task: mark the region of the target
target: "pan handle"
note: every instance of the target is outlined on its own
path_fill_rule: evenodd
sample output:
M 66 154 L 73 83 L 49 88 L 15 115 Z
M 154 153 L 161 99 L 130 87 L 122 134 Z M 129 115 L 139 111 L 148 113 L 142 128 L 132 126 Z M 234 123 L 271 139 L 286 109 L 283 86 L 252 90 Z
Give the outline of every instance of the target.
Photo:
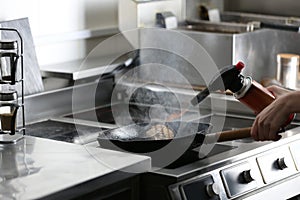
M 251 127 L 246 127 L 248 128 L 243 128 L 235 130 L 223 131 L 224 132 L 215 133 L 218 139 L 218 142 L 232 141 L 233 140 L 242 139 L 251 137 Z

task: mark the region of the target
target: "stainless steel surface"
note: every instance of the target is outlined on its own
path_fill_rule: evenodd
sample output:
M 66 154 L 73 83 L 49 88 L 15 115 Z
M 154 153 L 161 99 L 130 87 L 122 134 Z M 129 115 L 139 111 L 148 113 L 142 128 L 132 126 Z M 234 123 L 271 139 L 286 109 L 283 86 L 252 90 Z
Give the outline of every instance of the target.
M 258 168 L 255 162 L 250 164 L 249 162 L 245 162 L 235 166 L 221 170 L 221 174 L 223 182 L 224 182 L 226 191 L 229 197 L 232 198 L 238 196 L 255 189 L 262 183 L 262 179 Z M 246 172 L 250 171 L 254 174 L 253 179 L 255 179 L 251 181 L 247 180 L 243 177 L 243 173 L 248 173 Z
M 147 157 L 117 152 L 96 148 L 88 147 L 43 139 L 27 136 L 15 145 L 0 145 L 1 162 L 0 163 L 0 183 L 1 181 L 0 196 L 1 199 L 39 199 L 48 197 L 58 192 L 66 190 L 69 191 L 61 196 L 54 196 L 57 198 L 71 199 L 80 194 L 76 189 L 71 189 L 90 180 L 102 179 L 98 186 L 92 186 L 99 189 L 107 184 L 122 180 L 122 176 L 113 176 L 114 172 L 124 169 L 142 172 L 146 171 L 150 169 L 150 159 Z M 89 193 L 91 189 L 83 186 L 79 191 Z
M 158 182 L 151 182 L 146 186 L 140 186 L 144 189 L 149 189 L 153 186 L 161 189 L 168 193 L 167 196 L 176 199 L 184 199 L 182 187 L 186 184 L 199 181 L 202 185 L 202 180 L 209 180 L 203 185 L 203 190 L 197 191 L 199 195 L 203 191 L 205 195 L 213 195 L 218 193 L 220 199 L 229 199 L 220 173 L 222 171 L 237 166 L 247 166 L 239 172 L 243 174 L 251 168 L 251 171 L 246 175 L 249 179 L 249 174 L 253 176 L 255 180 L 250 182 L 249 185 L 256 183 L 257 187 L 249 189 L 244 187 L 236 194 L 235 198 L 252 198 L 260 196 L 271 188 L 276 187 L 278 191 L 284 191 L 283 185 L 291 188 L 286 195 L 281 194 L 285 199 L 299 194 L 299 190 L 296 183 L 299 183 L 299 171 L 294 171 L 289 177 L 284 176 L 274 182 L 263 183 L 261 173 L 260 178 L 256 178 L 258 166 L 256 158 L 274 154 L 278 155 L 276 159 L 284 157 L 289 168 L 289 158 L 278 153 L 277 148 L 283 148 L 288 149 L 296 141 L 300 141 L 300 128 L 295 128 L 283 133 L 283 139 L 277 142 L 254 142 L 251 138 L 218 144 L 221 150 L 210 156 L 192 161 L 174 168 L 169 168 L 159 169 L 153 166 L 150 173 L 146 174 L 155 177 L 162 177 Z M 56 106 L 58 110 L 53 110 L 49 113 L 41 114 L 41 118 L 45 118 L 49 114 L 49 116 L 61 116 L 72 111 L 70 104 L 71 100 L 72 88 L 67 88 L 59 91 L 34 96 L 28 98 L 30 106 L 33 106 L 33 113 L 42 111 L 44 106 L 47 106 L 47 110 Z M 227 105 L 228 117 L 224 128 L 232 129 L 251 125 L 254 119 L 249 111 L 239 103 L 231 96 L 220 94 L 212 94 L 209 99 L 201 105 L 201 109 L 207 109 L 211 107 L 210 100 L 214 99 L 217 101 L 226 101 Z M 105 102 L 109 104 L 112 90 L 109 86 L 113 82 L 105 82 L 108 91 L 101 94 L 105 95 L 97 97 L 100 104 Z M 78 86 L 82 91 L 82 95 L 87 90 L 97 86 L 97 82 Z M 178 95 L 182 95 L 189 99 L 195 95 L 193 91 L 178 90 Z M 90 110 L 89 105 L 84 105 L 76 111 L 85 110 Z M 210 113 L 209 110 L 207 114 L 218 117 L 219 113 Z M 290 148 L 296 155 L 300 153 L 294 148 Z M 88 97 L 82 96 L 82 103 Z M 159 194 L 159 191 L 150 193 L 153 195 Z M 72 120 L 63 116 L 62 120 Z M 280 177 L 281 172 L 287 169 L 277 171 Z M 212 184 L 218 185 L 219 191 Z M 95 144 L 91 142 L 88 146 L 94 146 Z M 204 121 L 210 119 L 203 116 Z M 82 124 L 87 120 L 81 119 Z M 149 193 L 140 192 L 147 196 Z M 216 107 L 223 105 L 216 103 Z M 212 197 L 217 199 L 217 194 Z M 31 119 L 37 119 L 34 115 Z M 242 113 L 247 115 L 242 117 Z M 151 195 L 146 198 L 151 199 Z M 189 119 L 194 116 L 188 116 Z M 121 103 L 123 99 L 119 99 Z M 246 165 L 242 163 L 250 163 Z M 163 186 L 160 184 L 168 184 Z M 287 151 L 282 152 L 287 154 Z M 91 122 L 96 124 L 98 122 Z M 56 149 L 55 147 L 50 149 Z
M 2 28 L 14 28 L 18 30 L 22 36 L 24 41 L 24 69 L 25 91 L 25 95 L 33 94 L 41 92 L 44 90 L 43 86 L 42 79 L 38 63 L 35 50 L 32 36 L 28 19 L 26 18 L 22 18 L 24 19 L 20 19 L 9 21 L 4 21 L 0 22 Z M 1 36 L 2 38 L 0 39 L 8 39 L 6 40 L 16 39 L 16 35 L 13 34 L 9 32 L 2 32 Z M 20 69 L 18 69 L 18 73 L 20 73 Z M 18 89 L 21 91 L 21 88 Z
M 215 8 L 220 9 L 218 10 L 223 11 L 223 0 L 222 1 L 218 0 L 200 0 L 202 1 L 196 0 L 186 0 L 186 19 L 200 19 L 199 10 L 200 5 L 203 5 L 208 7 L 208 9 Z
M 295 89 L 297 88 L 298 81 L 299 63 L 299 55 L 293 54 L 289 54 L 279 53 L 281 54 L 277 54 L 277 68 L 276 79 L 282 83 L 283 85 L 284 86 L 288 88 Z
M 10 135 L 6 134 L 4 135 L 0 135 L 0 144 L 15 144 L 19 142 L 24 138 L 24 136 L 20 134 Z
M 35 43 L 37 46 L 42 45 L 46 45 L 46 44 L 63 42 L 77 40 L 92 39 L 97 38 L 114 35 L 119 33 L 119 30 L 117 26 L 114 26 L 110 27 L 101 27 L 94 29 L 88 29 L 80 30 L 72 32 L 67 32 L 54 35 L 53 34 L 49 35 L 45 35 L 39 36 L 35 38 Z
M 273 151 L 272 153 L 262 156 L 258 157 L 257 160 L 259 166 L 265 183 L 271 183 L 281 179 L 285 178 L 294 174 L 297 172 L 295 166 L 295 165 L 289 150 L 288 147 L 281 147 L 283 148 L 278 148 Z M 280 163 L 280 159 L 284 159 L 285 165 L 288 167 L 284 168 L 282 166 L 282 160 Z
M 283 200 L 300 194 L 298 187 L 295 183 L 299 182 L 300 173 L 296 169 L 289 149 L 296 141 L 300 141 L 300 128 L 294 126 L 283 134 L 283 138 L 277 142 L 256 142 L 251 138 L 220 143 L 215 146 L 216 149 L 222 149 L 213 154 L 209 154 L 205 157 L 187 158 L 185 162 L 180 163 L 174 166 L 169 166 L 162 169 L 153 166 L 151 172 L 147 173 L 143 187 L 143 193 L 146 199 L 167 199 L 170 195 L 172 199 L 210 199 L 210 195 L 217 199 L 240 199 L 260 197 L 266 194 L 264 198 L 268 198 L 275 194 L 269 194 L 270 188 L 276 187 L 279 192 Z M 201 105 L 200 109 L 203 115 L 200 121 L 205 122 L 218 122 L 224 115 L 219 113 L 203 112 L 212 105 L 208 102 L 215 98 L 222 101 L 223 100 L 227 102 L 227 111 L 224 126 L 225 131 L 244 127 L 251 126 L 254 120 L 254 116 L 244 108 L 237 108 L 241 105 L 231 96 L 218 94 L 212 94 L 209 99 Z M 178 95 L 182 95 L 189 99 L 193 97 L 192 92 L 177 90 L 171 90 Z M 277 178 L 270 181 L 264 182 L 264 172 L 263 168 L 269 171 L 266 173 L 275 173 L 270 176 Z M 211 191 L 212 184 L 218 185 L 219 191 L 215 192 Z M 283 170 L 279 169 L 273 170 L 270 166 L 278 165 L 278 160 L 280 166 Z M 193 112 L 186 114 L 185 119 L 193 119 Z M 291 188 L 288 193 L 283 194 L 280 192 L 286 190 L 286 186 Z M 160 87 L 153 90 L 159 92 L 164 91 L 164 88 Z M 293 151 L 295 156 L 299 151 L 294 146 Z M 273 164 L 266 158 L 270 155 L 272 156 Z M 192 152 L 198 154 L 199 148 Z M 260 165 L 267 163 L 269 164 L 264 167 Z M 246 116 L 240 115 L 242 113 L 246 114 Z M 210 117 L 215 119 L 211 121 Z M 262 164 L 260 160 L 265 161 Z M 219 195 L 211 195 L 214 193 Z
M 110 56 L 90 58 L 86 60 L 82 59 L 83 60 L 78 60 L 65 63 L 56 64 L 56 65 L 41 66 L 41 70 L 43 78 L 44 77 L 54 77 L 65 78 L 74 81 L 87 78 L 94 77 L 100 77 L 102 74 L 111 72 L 120 62 L 116 63 L 112 63 L 118 58 L 117 55 L 112 55 Z
M 274 16 L 258 15 L 243 13 L 236 13 L 226 12 L 221 14 L 222 22 L 220 23 L 214 23 L 192 19 L 193 23 L 184 27 L 180 27 L 178 30 L 192 38 L 202 45 L 219 67 L 231 64 L 235 64 L 241 60 L 246 64 L 246 68 L 243 73 L 252 76 L 254 79 L 259 81 L 266 77 L 275 77 L 276 73 L 276 56 L 278 53 L 287 52 L 297 54 L 300 49 L 297 40 L 291 40 L 291 38 L 299 38 L 300 35 L 296 33 L 285 31 L 265 29 L 257 30 L 251 33 L 247 29 L 249 28 L 247 24 L 254 21 L 262 21 L 267 23 L 290 24 L 299 25 L 300 21 L 299 18 L 293 18 Z
M 92 107 L 85 103 L 87 98 L 86 94 L 96 90 L 98 86 L 102 88 L 93 96 L 89 98 L 95 98 L 95 106 L 109 104 L 111 100 L 112 86 L 113 88 L 112 80 L 108 79 L 100 83 L 96 82 L 93 82 L 75 86 L 42 93 L 34 95 L 30 95 L 25 97 L 26 111 L 26 123 L 28 123 L 42 120 L 43 119 L 48 119 L 54 117 L 58 117 L 64 115 L 68 113 L 77 112 L 81 110 L 88 109 Z M 78 95 L 76 99 L 78 102 L 78 110 L 73 110 L 72 106 L 73 90 L 76 89 Z
M 248 75 L 259 81 L 266 77 L 275 77 L 276 73 L 276 54 L 283 52 L 290 52 L 295 53 L 300 51 L 299 44 L 295 41 L 299 40 L 290 40 L 291 37 L 300 38 L 300 34 L 285 31 L 265 30 L 259 30 L 250 33 L 230 34 L 222 34 L 215 32 L 205 32 L 194 30 L 188 30 L 184 29 L 180 31 L 189 36 L 201 44 L 211 56 L 217 66 L 222 67 L 231 64 L 235 64 L 239 61 L 243 61 L 247 67 L 243 71 L 243 75 Z
M 223 22 L 232 22 L 246 24 L 253 22 L 261 22 L 278 24 L 287 25 L 299 25 L 300 23 L 300 18 L 296 17 L 283 16 L 275 15 L 268 15 L 256 13 L 233 12 L 232 12 L 222 12 L 222 13 L 221 17 Z
M 288 0 L 283 1 L 279 0 L 266 0 L 262 2 L 258 0 L 251 1 L 243 0 L 224 0 L 224 10 L 229 11 L 233 11 L 259 13 L 287 16 L 300 16 L 299 11 L 300 7 L 300 3 L 298 1 Z
M 233 50 L 234 48 L 233 63 L 239 62 L 237 61 L 242 60 L 245 62 L 246 67 L 243 72 L 243 74 L 251 76 L 256 80 L 259 81 L 266 77 L 270 78 L 275 77 L 276 73 L 276 68 L 277 64 L 276 60 L 276 56 L 278 53 L 285 52 L 296 53 L 300 51 L 299 44 L 295 41 L 299 40 L 291 40 L 292 37 L 296 38 L 300 38 L 300 34 L 284 31 L 266 30 L 261 30 L 246 34 L 236 35 L 234 38 Z
M 300 141 L 298 141 L 294 142 L 291 146 L 290 144 L 290 150 L 293 157 L 298 171 L 300 171 L 300 153 L 299 155 L 300 149 Z
M 119 22 L 119 29 L 122 31 L 131 30 L 136 28 L 155 27 L 155 23 L 156 23 L 155 19 L 156 13 L 160 12 L 169 11 L 175 15 L 179 21 L 183 20 L 185 14 L 184 13 L 185 9 L 184 9 L 184 1 L 180 0 L 176 0 L 168 1 L 170 0 L 150 1 L 142 1 L 125 0 L 117 2 L 119 8 L 118 12 Z
M 259 196 L 265 200 L 277 195 L 281 197 L 280 199 L 286 199 L 298 195 L 299 193 L 298 185 L 300 180 L 300 173 L 296 170 L 288 148 L 294 145 L 299 144 L 300 134 L 299 135 L 300 128 L 295 128 L 284 133 L 284 139 L 276 143 L 268 142 L 258 142 L 236 141 L 223 143 L 223 144 L 236 146 L 237 148 L 194 162 L 176 169 L 177 170 L 164 169 L 154 172 L 157 175 L 176 177 L 184 180 L 174 184 L 169 187 L 171 195 L 173 199 L 184 199 L 179 189 L 183 185 L 191 181 L 196 182 L 207 176 L 211 176 L 216 184 L 220 186 L 219 199 L 230 199 L 234 198 L 243 199 L 258 199 Z M 271 170 L 272 176 L 272 181 L 264 182 L 262 173 L 264 173 L 269 170 L 269 173 L 272 164 L 276 161 L 277 157 L 285 157 L 285 160 L 290 168 L 290 170 L 286 169 L 282 170 Z M 251 170 L 251 175 L 255 179 L 249 183 L 243 182 L 243 175 L 247 170 Z M 277 189 L 271 192 L 269 190 L 274 187 Z M 201 190 L 198 191 L 198 196 L 201 196 Z M 263 159 L 269 156 L 273 159 Z M 264 166 L 261 166 L 261 160 L 263 160 Z M 295 154 L 299 153 L 299 147 Z M 186 179 L 182 177 L 191 177 Z M 226 186 L 222 186 L 224 182 Z M 288 192 L 283 193 L 283 192 L 288 190 Z M 255 160 L 259 158 L 258 162 Z
M 248 32 L 248 28 L 247 24 L 240 23 L 236 23 L 232 22 L 231 21 L 227 22 L 226 21 L 221 23 L 219 22 L 213 22 L 202 20 L 187 20 L 184 24 L 179 27 L 179 29 L 183 29 L 195 31 L 210 32 L 216 33 L 231 34 L 236 34 L 241 33 Z

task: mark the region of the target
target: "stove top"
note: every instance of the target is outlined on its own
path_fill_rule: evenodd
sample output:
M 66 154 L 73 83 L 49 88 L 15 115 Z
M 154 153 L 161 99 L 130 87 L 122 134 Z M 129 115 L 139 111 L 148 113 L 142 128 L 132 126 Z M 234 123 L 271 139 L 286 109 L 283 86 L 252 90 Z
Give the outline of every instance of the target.
M 283 133 L 283 138 L 277 142 L 256 142 L 251 139 L 236 140 L 229 142 L 217 143 L 207 156 L 203 158 L 199 158 L 199 147 L 188 152 L 179 160 L 164 168 L 153 166 L 151 172 L 142 175 L 141 180 L 141 189 L 142 199 L 233 199 L 254 196 L 263 191 L 271 187 L 275 184 L 281 186 L 278 181 L 288 180 L 300 177 L 300 133 L 300 128 L 295 128 L 298 124 L 293 124 L 288 127 L 290 130 Z M 81 139 L 75 125 L 71 123 L 61 122 L 53 120 L 46 121 L 26 126 L 26 134 L 41 137 L 70 142 L 75 142 Z M 254 118 L 245 116 L 230 114 L 223 115 L 219 114 L 210 114 L 201 118 L 200 121 L 205 123 L 214 121 L 215 123 L 225 118 L 224 123 L 223 130 L 229 130 L 247 127 L 252 125 Z M 73 118 L 85 121 L 91 121 L 96 120 L 90 118 L 92 112 L 96 112 L 97 116 L 96 122 L 111 124 L 115 124 L 110 105 L 109 107 L 98 108 L 64 116 L 67 119 L 72 122 Z M 94 135 L 95 142 L 99 132 L 99 127 L 94 127 L 87 125 L 79 125 L 81 131 Z M 287 186 L 294 190 L 295 184 L 291 183 Z M 121 103 L 120 108 L 124 107 Z M 299 185 L 300 181 L 295 185 Z
M 166 167 L 164 168 L 167 169 L 176 169 L 184 166 L 195 162 L 201 160 L 211 157 L 220 153 L 221 153 L 232 150 L 232 149 L 236 148 L 235 146 L 225 145 L 220 144 L 216 144 L 207 156 L 203 157 L 204 158 L 199 157 L 199 151 L 200 147 L 194 149 L 186 152 L 182 157 Z
M 91 140 L 95 141 L 99 133 L 99 127 L 95 127 L 84 125 L 75 125 L 74 123 L 70 123 L 52 120 L 47 120 L 45 121 L 39 122 L 32 124 L 26 125 L 26 135 L 28 135 L 38 137 L 45 138 L 72 143 L 78 143 L 80 144 L 90 142 L 88 141 L 87 141 L 85 136 L 88 132 L 90 139 Z M 101 129 L 104 130 L 106 129 Z

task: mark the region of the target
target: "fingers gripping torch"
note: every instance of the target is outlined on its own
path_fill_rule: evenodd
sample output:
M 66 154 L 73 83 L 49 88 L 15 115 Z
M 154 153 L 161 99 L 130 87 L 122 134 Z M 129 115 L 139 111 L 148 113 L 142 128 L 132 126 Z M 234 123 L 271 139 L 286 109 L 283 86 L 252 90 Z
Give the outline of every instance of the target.
M 191 104 L 194 106 L 198 105 L 201 102 L 210 94 L 210 91 L 214 91 L 222 89 L 229 90 L 234 93 L 235 98 L 248 107 L 253 110 L 255 114 L 261 113 L 260 112 L 275 100 L 275 98 L 271 92 L 270 92 L 260 84 L 255 81 L 250 77 L 245 77 L 240 73 L 244 67 L 244 63 L 239 62 L 235 65 L 231 65 L 221 69 L 220 73 L 213 77 L 207 88 L 202 91 L 198 94 L 191 100 Z M 291 123 L 290 122 L 294 119 L 295 115 L 293 112 L 282 126 L 283 127 Z

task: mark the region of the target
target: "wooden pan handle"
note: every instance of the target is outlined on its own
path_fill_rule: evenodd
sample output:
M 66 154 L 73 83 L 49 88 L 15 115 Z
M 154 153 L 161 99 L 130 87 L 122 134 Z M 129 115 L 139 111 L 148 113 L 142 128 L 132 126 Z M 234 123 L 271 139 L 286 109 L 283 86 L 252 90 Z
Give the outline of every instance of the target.
M 216 134 L 219 134 L 218 141 L 219 142 L 231 141 L 234 140 L 247 138 L 251 137 L 251 127 L 246 127 L 248 128 L 243 128 L 235 130 L 224 131 Z

